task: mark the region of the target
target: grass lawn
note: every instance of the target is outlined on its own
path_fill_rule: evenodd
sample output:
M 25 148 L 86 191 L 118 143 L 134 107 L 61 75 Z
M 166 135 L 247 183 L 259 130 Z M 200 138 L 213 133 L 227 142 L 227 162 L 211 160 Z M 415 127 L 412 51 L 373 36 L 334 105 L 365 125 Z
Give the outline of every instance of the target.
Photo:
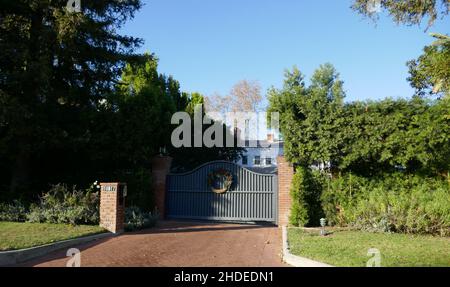
M 84 225 L 76 226 L 61 224 L 31 223 L 0 222 L 0 251 L 19 249 L 42 245 L 50 243 L 74 238 L 89 235 L 100 233 L 105 231 L 104 229 L 98 226 L 88 226 Z
M 288 237 L 291 253 L 304 257 L 312 259 L 336 266 L 357 267 L 364 267 L 370 258 L 367 254 L 369 248 L 375 248 L 379 250 L 381 254 L 381 267 L 430 266 L 450 266 L 450 238 L 446 238 L 427 236 L 415 236 L 403 234 L 393 234 L 373 233 L 357 231 L 334 231 L 333 235 L 319 236 L 318 232 L 306 231 L 294 228 L 288 229 Z

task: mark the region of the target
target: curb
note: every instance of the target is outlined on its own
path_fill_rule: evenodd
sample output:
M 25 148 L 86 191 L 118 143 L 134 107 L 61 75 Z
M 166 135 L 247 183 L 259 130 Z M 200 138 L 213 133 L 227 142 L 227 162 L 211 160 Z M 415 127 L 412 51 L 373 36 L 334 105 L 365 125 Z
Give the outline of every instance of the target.
M 295 267 L 334 267 L 334 266 L 323 263 L 306 258 L 294 255 L 290 252 L 287 233 L 287 228 L 286 226 L 282 226 L 282 249 L 283 247 L 282 254 L 282 258 L 284 262 Z
M 39 246 L 24 249 L 16 250 L 4 251 L 0 251 L 0 266 L 14 265 L 20 263 L 42 256 L 46 255 L 51 252 L 61 249 L 85 243 L 92 241 L 114 236 L 114 234 L 108 233 L 102 233 L 73 239 L 71 239 L 57 242 Z

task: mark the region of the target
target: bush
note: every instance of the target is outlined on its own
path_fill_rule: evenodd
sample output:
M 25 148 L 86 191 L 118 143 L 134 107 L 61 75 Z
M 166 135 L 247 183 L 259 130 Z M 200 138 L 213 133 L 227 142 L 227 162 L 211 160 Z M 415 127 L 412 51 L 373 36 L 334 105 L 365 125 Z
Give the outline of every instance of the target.
M 153 213 L 149 212 L 144 212 L 139 208 L 135 206 L 131 206 L 126 208 L 125 213 L 125 231 L 133 231 L 141 229 L 153 227 L 156 223 L 159 216 L 158 212 L 155 210 Z
M 80 224 L 99 224 L 99 193 L 95 189 L 95 185 L 86 191 L 77 190 L 74 186 L 71 191 L 64 185 L 59 184 L 52 187 L 51 190 L 40 198 L 40 203 L 31 205 L 30 212 L 27 216 L 29 222 L 62 223 L 75 225 Z
M 319 220 L 323 214 L 320 203 L 321 185 L 319 175 L 307 168 L 302 167 L 298 167 L 294 175 L 290 193 L 291 194 L 292 202 L 291 212 L 289 220 L 290 224 L 296 226 L 316 226 L 319 224 Z
M 0 221 L 22 222 L 26 220 L 27 211 L 25 207 L 21 202 L 17 201 L 13 201 L 13 203 L 0 203 Z
M 322 196 L 322 205 L 328 220 L 332 225 L 349 226 L 368 231 L 412 233 L 417 234 L 432 234 L 444 236 L 450 235 L 450 191 L 448 183 L 443 180 L 403 174 L 394 174 L 369 180 L 364 178 L 348 174 L 330 182 L 325 186 Z
M 151 209 L 154 205 L 154 201 L 152 187 L 151 189 L 152 183 L 151 170 L 143 168 L 138 168 L 132 170 L 124 171 L 120 172 L 117 176 L 121 182 L 126 182 L 128 191 L 127 198 L 127 203 L 131 206 L 135 206 L 145 211 L 151 211 Z
M 370 182 L 365 178 L 356 176 L 349 174 L 344 176 L 340 176 L 332 180 L 324 176 L 323 185 L 323 189 L 321 197 L 322 207 L 326 216 L 329 225 L 336 225 L 343 226 L 347 225 L 349 219 L 352 215 L 350 208 L 352 206 L 357 202 L 360 195 L 367 193 L 370 188 L 369 186 Z

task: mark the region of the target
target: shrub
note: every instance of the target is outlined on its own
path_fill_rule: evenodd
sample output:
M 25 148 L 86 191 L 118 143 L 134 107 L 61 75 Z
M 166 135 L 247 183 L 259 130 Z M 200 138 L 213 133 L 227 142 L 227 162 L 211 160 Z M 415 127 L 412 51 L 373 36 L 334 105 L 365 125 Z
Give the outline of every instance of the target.
M 319 220 L 323 213 L 321 208 L 320 201 L 321 187 L 320 178 L 318 174 L 311 171 L 310 169 L 302 167 L 298 167 L 294 175 L 290 193 L 292 200 L 291 212 L 289 220 L 291 225 L 298 226 L 316 226 L 319 224 Z
M 332 225 L 349 226 L 368 231 L 431 234 L 446 236 L 450 235 L 450 190 L 447 182 L 443 180 L 403 174 L 395 174 L 376 178 L 370 180 L 352 175 L 345 175 L 328 183 L 324 188 L 322 196 L 322 205 L 328 220 Z
M 66 185 L 59 184 L 52 187 L 50 191 L 44 194 L 40 199 L 39 204 L 33 204 L 30 208 L 30 212 L 27 216 L 29 222 L 63 223 L 75 225 L 80 224 L 99 224 L 99 193 L 95 191 L 95 187 L 93 186 L 86 191 L 78 190 L 74 187 L 73 187 L 71 192 Z
M 153 227 L 156 223 L 159 216 L 158 212 L 155 210 L 153 213 L 149 212 L 144 212 L 139 208 L 135 206 L 131 206 L 126 208 L 125 213 L 125 231 L 133 231 L 141 229 Z
M 22 222 L 26 221 L 26 217 L 27 211 L 24 205 L 19 201 L 14 201 L 11 203 L 0 203 L 0 221 Z
M 321 204 L 329 225 L 337 225 L 342 226 L 346 225 L 348 218 L 352 216 L 351 210 L 348 210 L 356 204 L 360 195 L 368 192 L 370 182 L 366 179 L 362 177 L 359 177 L 348 174 L 349 175 L 341 176 L 332 180 L 329 178 L 324 178 L 322 182 Z
M 151 207 L 155 205 L 154 204 L 153 192 L 151 189 L 152 183 L 151 170 L 143 168 L 139 168 L 131 170 L 125 171 L 120 172 L 117 176 L 121 182 L 126 182 L 128 191 L 127 198 L 127 203 L 131 206 L 135 206 L 145 211 L 151 211 Z

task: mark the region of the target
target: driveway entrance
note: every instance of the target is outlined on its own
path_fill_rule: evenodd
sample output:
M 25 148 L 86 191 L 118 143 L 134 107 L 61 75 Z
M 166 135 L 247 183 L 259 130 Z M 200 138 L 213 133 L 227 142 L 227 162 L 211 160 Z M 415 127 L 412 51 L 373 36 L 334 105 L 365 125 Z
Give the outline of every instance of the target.
M 165 267 L 261 267 L 284 266 L 280 258 L 281 246 L 281 235 L 278 228 L 271 226 L 190 222 L 165 221 L 160 223 L 159 227 L 152 229 L 135 233 L 126 233 L 122 235 L 74 247 L 81 250 L 81 266 L 142 266 Z M 39 259 L 28 262 L 25 266 L 65 266 L 68 258 L 64 249 Z

